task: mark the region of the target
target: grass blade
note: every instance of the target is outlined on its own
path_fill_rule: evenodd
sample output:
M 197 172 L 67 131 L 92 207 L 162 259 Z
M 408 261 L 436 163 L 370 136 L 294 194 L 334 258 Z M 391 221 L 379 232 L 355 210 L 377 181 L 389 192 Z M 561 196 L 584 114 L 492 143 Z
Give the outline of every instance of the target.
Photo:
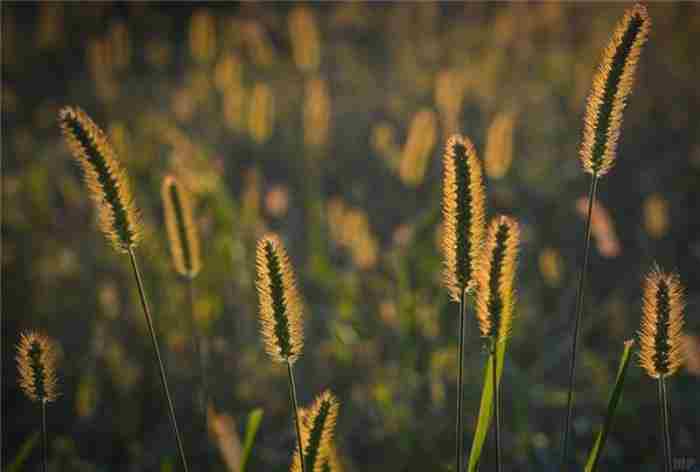
M 245 472 L 246 466 L 251 453 L 255 438 L 263 416 L 263 409 L 258 408 L 250 412 L 248 418 L 245 433 L 242 456 L 241 457 L 239 472 Z
M 494 393 L 492 380 L 492 362 L 493 356 L 489 356 L 485 373 L 478 418 L 469 458 L 468 469 L 469 472 L 475 472 L 479 464 L 484 444 L 486 439 L 494 409 Z M 500 381 L 503 368 L 507 338 L 498 343 L 496 350 L 496 371 L 498 383 Z
M 30 454 L 36 446 L 38 440 L 40 435 L 38 432 L 34 432 L 25 440 L 16 456 L 11 464 L 7 468 L 7 472 L 18 472 L 22 470 L 24 465 Z
M 619 364 L 618 371 L 614 387 L 609 400 L 605 419 L 602 428 L 599 432 L 589 455 L 585 468 L 585 472 L 592 472 L 596 470 L 608 434 L 612 426 L 614 415 L 622 394 L 623 386 L 627 370 L 631 356 L 631 352 L 634 342 L 633 340 L 629 340 L 624 343 L 624 349 Z

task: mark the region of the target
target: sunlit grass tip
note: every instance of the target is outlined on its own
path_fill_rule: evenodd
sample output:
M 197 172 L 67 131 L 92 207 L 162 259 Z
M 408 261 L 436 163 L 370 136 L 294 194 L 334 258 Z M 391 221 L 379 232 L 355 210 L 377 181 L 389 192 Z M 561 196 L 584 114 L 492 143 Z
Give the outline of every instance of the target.
M 278 236 L 269 233 L 258 241 L 256 254 L 257 276 L 256 282 L 259 301 L 261 331 L 267 353 L 276 361 L 293 363 L 300 355 L 303 345 L 302 307 L 296 284 L 294 273 L 286 252 Z
M 520 239 L 520 231 L 518 223 L 512 218 L 505 216 L 499 216 L 494 218 L 489 226 L 477 274 L 477 284 L 476 311 L 482 337 L 503 341 L 510 333 L 515 302 L 514 282 L 516 273 L 517 261 Z
M 638 334 L 640 345 L 639 358 L 640 364 L 650 377 L 655 378 L 671 376 L 682 365 L 683 357 L 682 335 L 684 303 L 684 291 L 678 275 L 674 273 L 665 273 L 657 266 L 652 269 L 645 279 L 643 294 L 643 314 Z
M 28 398 L 33 401 L 47 403 L 55 401 L 59 394 L 58 390 L 56 370 L 57 355 L 53 342 L 46 336 L 36 332 L 30 331 L 22 334 L 17 349 L 16 359 L 19 373 L 19 385 Z
M 596 176 L 604 176 L 613 167 L 626 102 L 634 84 L 636 69 L 643 46 L 647 40 L 651 24 L 646 8 L 642 4 L 637 4 L 627 11 L 617 26 L 610 42 L 604 52 L 602 60 L 594 78 L 585 113 L 583 137 L 580 153 L 580 158 L 586 171 Z
M 191 200 L 189 193 L 179 181 L 172 175 L 167 175 L 162 182 L 161 195 L 164 208 L 165 221 L 174 267 L 180 275 L 193 279 L 199 272 L 201 267 L 200 247 L 198 233 L 193 218 Z
M 466 136 L 454 135 L 447 140 L 443 161 L 444 170 L 443 183 L 443 196 L 442 207 L 444 222 L 442 247 L 444 255 L 444 264 L 443 279 L 452 300 L 459 301 L 463 291 L 472 287 L 485 230 L 485 196 L 482 167 L 473 144 Z
M 137 246 L 141 235 L 139 215 L 134 205 L 127 176 L 105 134 L 84 111 L 76 107 L 65 107 L 59 111 L 59 123 L 66 141 L 74 157 L 82 167 L 84 178 L 92 198 L 98 209 L 100 228 L 117 251 L 125 253 Z
M 299 411 L 302 418 L 302 442 L 304 450 L 304 459 L 307 472 L 322 472 L 326 470 L 337 470 L 332 468 L 334 461 L 332 448 L 334 431 L 339 409 L 339 402 L 330 391 L 326 390 L 316 398 L 311 407 Z M 297 448 L 293 457 L 292 472 L 298 472 L 302 471 Z

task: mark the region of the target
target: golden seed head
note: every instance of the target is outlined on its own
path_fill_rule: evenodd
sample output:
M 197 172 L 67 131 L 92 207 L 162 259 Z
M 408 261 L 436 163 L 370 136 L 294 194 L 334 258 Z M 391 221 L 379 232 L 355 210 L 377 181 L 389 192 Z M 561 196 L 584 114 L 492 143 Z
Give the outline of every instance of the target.
M 588 99 L 584 121 L 584 129 L 580 155 L 585 171 L 596 176 L 603 176 L 610 170 L 614 163 L 626 101 L 633 87 L 637 65 L 643 46 L 647 40 L 651 23 L 645 7 L 637 3 L 633 8 L 627 11 L 617 27 L 610 42 L 604 52 L 603 57 L 593 81 L 593 85 Z
M 683 361 L 682 335 L 684 302 L 684 291 L 678 275 L 674 273 L 665 273 L 656 265 L 647 276 L 644 283 L 643 300 L 643 314 L 638 334 L 640 345 L 639 358 L 640 364 L 651 377 L 670 376 L 679 368 Z
M 482 336 L 502 341 L 508 336 L 511 328 L 515 299 L 514 281 L 515 277 L 520 238 L 519 224 L 512 218 L 504 216 L 498 216 L 490 223 L 477 274 L 477 291 L 476 304 L 477 316 Z
M 193 279 L 199 272 L 201 268 L 201 264 L 199 240 L 196 227 L 193 220 L 191 203 L 189 193 L 178 181 L 173 175 L 167 175 L 162 184 L 161 193 L 164 209 L 165 221 L 174 267 L 180 275 Z
M 458 302 L 463 291 L 472 287 L 485 231 L 485 196 L 481 165 L 472 142 L 466 137 L 454 135 L 448 139 L 443 159 L 444 170 L 442 211 L 444 220 L 443 237 L 444 268 L 443 275 L 444 281 L 452 299 Z
M 141 234 L 139 215 L 135 208 L 126 173 L 118 162 L 116 155 L 105 134 L 79 107 L 64 107 L 59 113 L 59 122 L 65 139 L 74 157 L 80 165 L 91 196 L 98 209 L 100 228 L 117 251 L 127 252 L 138 244 Z
M 261 331 L 264 341 L 266 351 L 275 361 L 294 363 L 302 351 L 303 343 L 302 308 L 293 271 L 284 247 L 276 235 L 268 234 L 258 241 L 256 259 L 257 265 L 257 289 L 259 298 Z
M 305 470 L 309 472 L 323 472 L 325 467 L 329 466 L 332 459 L 331 453 L 334 431 L 339 409 L 339 402 L 330 391 L 326 390 L 318 396 L 310 408 L 300 410 L 301 424 L 301 435 L 304 452 Z M 291 472 L 298 472 L 302 471 L 299 456 L 298 446 L 294 453 Z
M 56 352 L 52 341 L 45 335 L 30 331 L 22 334 L 17 349 L 16 359 L 18 366 L 20 387 L 30 400 L 40 402 L 54 402 L 58 395 L 56 369 Z
M 406 142 L 401 152 L 401 159 L 398 168 L 399 176 L 403 183 L 410 186 L 415 187 L 421 184 L 425 175 L 429 162 L 437 137 L 437 116 L 434 111 L 428 108 L 423 108 L 415 114 L 411 121 Z

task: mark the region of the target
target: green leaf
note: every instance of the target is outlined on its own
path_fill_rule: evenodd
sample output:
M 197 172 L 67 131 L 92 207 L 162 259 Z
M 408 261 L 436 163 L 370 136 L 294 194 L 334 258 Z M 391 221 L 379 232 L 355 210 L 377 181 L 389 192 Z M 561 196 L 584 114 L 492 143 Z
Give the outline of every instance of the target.
M 493 356 L 488 356 L 487 365 L 485 372 L 478 418 L 477 425 L 471 448 L 468 466 L 468 472 L 474 472 L 477 470 L 480 460 L 483 448 L 490 425 L 493 412 L 493 401 L 494 395 L 492 377 L 492 360 Z M 507 338 L 498 343 L 496 350 L 497 382 L 500 384 L 504 361 Z
M 39 436 L 39 432 L 34 432 L 25 440 L 16 456 L 11 464 L 7 467 L 7 472 L 19 472 L 37 443 Z
M 592 472 L 596 470 L 607 436 L 611 428 L 616 408 L 620 400 L 622 393 L 624 381 L 631 356 L 631 349 L 634 343 L 634 340 L 629 340 L 624 343 L 624 349 L 620 361 L 615 385 L 608 403 L 607 411 L 603 426 L 599 432 L 590 454 L 585 468 L 585 472 Z
M 263 416 L 263 410 L 259 408 L 254 410 L 249 414 L 246 427 L 244 442 L 239 471 L 241 472 L 245 472 L 246 467 L 252 448 L 258 430 Z

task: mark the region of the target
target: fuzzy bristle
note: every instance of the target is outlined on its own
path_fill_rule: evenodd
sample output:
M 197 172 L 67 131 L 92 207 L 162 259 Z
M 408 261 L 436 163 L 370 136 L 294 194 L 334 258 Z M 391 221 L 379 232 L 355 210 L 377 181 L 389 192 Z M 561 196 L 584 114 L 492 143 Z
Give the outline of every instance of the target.
M 654 378 L 671 375 L 683 364 L 683 354 L 682 335 L 684 303 L 684 292 L 678 275 L 673 273 L 664 273 L 658 267 L 654 267 L 645 279 L 643 295 L 643 313 L 640 329 L 638 333 L 640 345 L 639 358 L 640 364 L 649 375 Z
M 193 220 L 191 203 L 189 193 L 178 181 L 175 177 L 168 175 L 163 181 L 161 193 L 164 209 L 165 221 L 174 267 L 180 275 L 193 279 L 199 272 L 201 268 L 200 248 L 197 230 Z
M 59 123 L 69 148 L 83 170 L 84 179 L 88 187 L 90 194 L 98 209 L 100 228 L 118 252 L 127 252 L 138 244 L 141 234 L 139 216 L 134 204 L 127 177 L 103 131 L 78 107 L 64 107 L 59 113 Z
M 304 451 L 305 471 L 310 472 L 323 472 L 325 467 L 331 467 L 333 459 L 332 454 L 332 448 L 333 436 L 339 408 L 339 403 L 333 394 L 329 391 L 325 391 L 318 396 L 311 407 L 299 411 L 302 419 L 301 430 L 302 442 Z M 298 449 L 294 453 L 291 471 L 298 472 L 302 471 Z
M 490 224 L 485 244 L 482 252 L 477 275 L 477 291 L 476 304 L 477 316 L 481 333 L 483 337 L 502 341 L 509 335 L 511 326 L 515 301 L 514 281 L 515 277 L 520 238 L 519 224 L 512 218 L 504 216 L 497 216 Z
M 257 268 L 257 289 L 259 298 L 261 330 L 266 350 L 275 361 L 293 363 L 300 355 L 303 345 L 302 307 L 296 286 L 293 270 L 285 250 L 279 238 L 275 235 L 270 234 L 265 236 L 258 242 L 256 258 Z
M 58 395 L 56 369 L 56 353 L 53 343 L 47 336 L 34 332 L 26 332 L 21 335 L 17 350 L 16 358 L 19 374 L 19 385 L 30 400 L 38 402 L 54 402 Z
M 485 228 L 485 198 L 481 164 L 478 159 L 473 144 L 467 137 L 454 135 L 448 139 L 443 160 L 444 169 L 442 210 L 444 219 L 443 241 L 444 265 L 443 278 L 452 300 L 459 301 L 463 290 L 472 288 L 480 251 L 483 244 Z
M 603 176 L 610 170 L 614 163 L 626 101 L 633 87 L 636 69 L 643 46 L 647 40 L 651 24 L 646 8 L 640 4 L 636 4 L 633 8 L 627 11 L 617 27 L 610 42 L 604 52 L 603 57 L 593 81 L 593 85 L 588 99 L 584 122 L 583 138 L 580 153 L 580 158 L 586 171 L 596 176 Z

